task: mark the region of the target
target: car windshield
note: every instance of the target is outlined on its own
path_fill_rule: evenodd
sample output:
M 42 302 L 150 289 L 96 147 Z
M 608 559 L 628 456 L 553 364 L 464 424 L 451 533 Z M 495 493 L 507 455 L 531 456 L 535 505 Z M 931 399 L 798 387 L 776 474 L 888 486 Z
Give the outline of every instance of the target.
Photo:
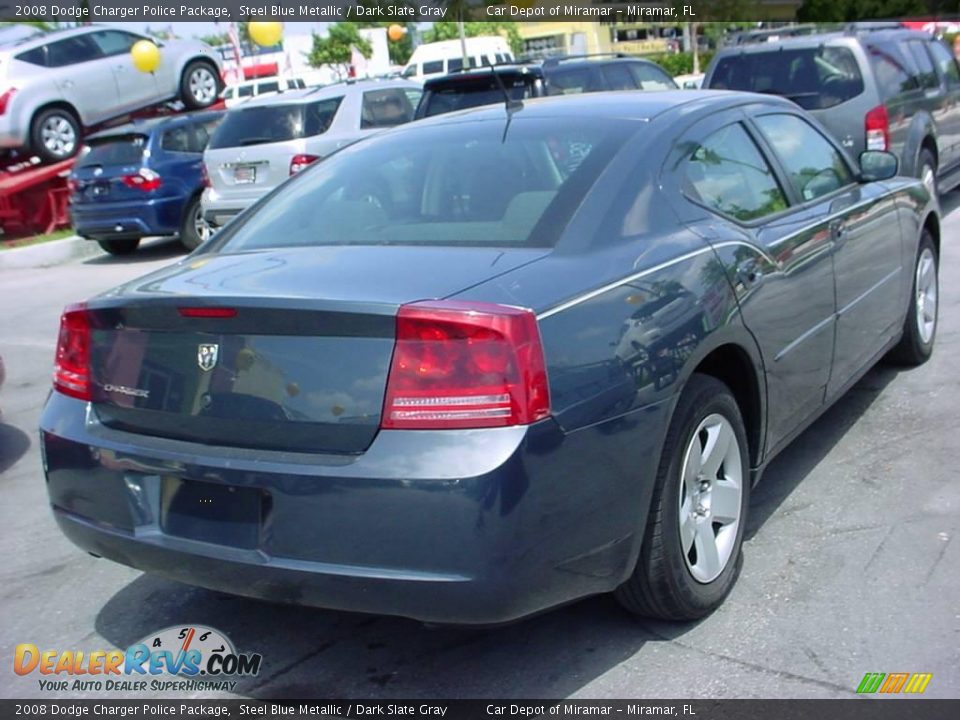
M 210 149 L 237 147 L 287 141 L 317 135 L 326 131 L 332 122 L 342 99 L 341 97 L 300 104 L 274 104 L 251 107 L 242 107 L 228 112 L 212 137 L 209 145 Z
M 77 167 L 84 167 L 94 165 L 129 165 L 139 163 L 142 159 L 147 137 L 140 134 L 124 135 L 90 140 L 90 148 L 77 162 Z
M 721 58 L 711 78 L 710 88 L 747 91 L 780 95 L 793 101 L 804 109 L 817 110 L 832 107 L 860 95 L 864 89 L 863 79 L 853 53 L 848 48 L 819 46 L 808 48 L 779 49 L 761 52 L 736 54 Z
M 424 96 L 421 116 L 427 117 L 470 108 L 504 102 L 504 93 L 495 77 L 491 74 L 473 78 L 460 78 L 444 83 L 433 84 L 428 87 Z M 518 75 L 500 74 L 503 85 L 511 99 L 518 100 L 531 96 L 533 79 Z
M 315 165 L 265 198 L 248 214 L 221 232 L 209 249 L 230 251 L 290 246 L 344 245 L 425 245 L 545 246 L 555 243 L 567 220 L 635 126 L 625 121 L 578 120 L 506 118 L 441 125 L 415 126 L 360 142 Z

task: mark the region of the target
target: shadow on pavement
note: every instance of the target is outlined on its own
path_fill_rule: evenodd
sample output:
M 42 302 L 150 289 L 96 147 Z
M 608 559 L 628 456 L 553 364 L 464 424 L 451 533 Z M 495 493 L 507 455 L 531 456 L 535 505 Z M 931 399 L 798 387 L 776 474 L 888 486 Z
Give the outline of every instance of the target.
M 10 425 L 3 423 L 0 417 L 0 473 L 4 472 L 14 465 L 19 459 L 25 455 L 31 444 L 29 436 L 19 429 Z
M 349 697 L 357 698 L 506 697 L 566 697 L 637 653 L 646 642 L 658 639 L 607 596 L 591 598 L 515 624 L 489 629 L 444 627 L 430 628 L 411 620 L 270 604 L 194 588 L 145 574 L 115 594 L 97 615 L 96 632 L 121 649 L 163 628 L 181 623 L 209 625 L 227 634 L 240 652 L 261 652 L 264 664 L 258 677 L 240 680 L 233 692 L 238 695 L 275 699 Z M 522 672 L 511 674 L 504 668 L 522 668 Z
M 126 265 L 150 262 L 167 259 L 174 259 L 185 254 L 186 250 L 174 237 L 143 241 L 136 251 L 127 255 L 115 255 L 104 254 L 84 261 L 84 265 L 105 265 L 122 264 Z

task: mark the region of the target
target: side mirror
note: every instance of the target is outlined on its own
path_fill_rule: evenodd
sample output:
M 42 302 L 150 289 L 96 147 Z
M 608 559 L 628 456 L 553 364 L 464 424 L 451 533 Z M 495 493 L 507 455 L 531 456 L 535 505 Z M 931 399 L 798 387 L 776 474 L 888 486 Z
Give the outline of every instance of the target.
M 899 161 L 896 155 L 886 151 L 868 150 L 860 153 L 859 159 L 860 171 L 860 178 L 862 182 L 870 182 L 886 180 L 898 175 Z

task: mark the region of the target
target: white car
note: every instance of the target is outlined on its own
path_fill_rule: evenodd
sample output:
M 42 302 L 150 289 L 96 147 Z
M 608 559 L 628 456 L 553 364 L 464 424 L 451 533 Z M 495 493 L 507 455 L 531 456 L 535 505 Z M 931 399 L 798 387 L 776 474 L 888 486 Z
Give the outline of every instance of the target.
M 178 99 L 189 109 L 206 108 L 217 101 L 222 82 L 219 58 L 209 45 L 195 40 L 158 41 L 123 29 L 92 25 L 45 33 L 5 33 L 0 36 L 0 149 L 26 149 L 47 161 L 65 160 L 78 152 L 85 131 L 104 122 L 164 101 Z M 137 41 L 150 39 L 160 47 L 161 63 L 154 73 L 142 73 L 134 67 L 129 52 Z
M 247 102 L 228 111 L 207 145 L 204 156 L 207 185 L 202 198 L 203 219 L 213 228 L 221 227 L 272 189 L 309 164 L 374 133 L 412 120 L 422 91 L 420 84 L 400 79 L 388 80 L 366 80 L 291 91 Z

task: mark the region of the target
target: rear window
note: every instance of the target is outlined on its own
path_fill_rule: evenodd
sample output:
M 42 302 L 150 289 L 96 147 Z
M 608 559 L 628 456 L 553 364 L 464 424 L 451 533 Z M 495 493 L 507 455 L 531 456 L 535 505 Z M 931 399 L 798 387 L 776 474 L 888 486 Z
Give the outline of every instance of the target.
M 147 139 L 144 135 L 138 134 L 90 140 L 89 150 L 83 154 L 77 163 L 78 167 L 97 165 L 133 165 L 141 162 Z
M 275 104 L 252 107 L 243 106 L 228 113 L 212 136 L 208 148 L 213 149 L 281 142 L 322 134 L 329 128 L 342 101 L 342 97 L 317 101 L 312 103 L 287 105 Z
M 421 117 L 427 117 L 485 105 L 495 104 L 504 102 L 503 93 L 496 80 L 492 75 L 477 78 L 461 79 L 444 84 L 432 85 L 426 90 L 422 104 Z M 517 75 L 501 74 L 501 80 L 511 99 L 521 100 L 532 95 L 533 78 Z
M 860 95 L 864 89 L 863 79 L 853 53 L 848 48 L 820 46 L 815 48 L 773 49 L 768 52 L 758 52 L 732 55 L 720 58 L 708 84 L 711 89 L 727 89 L 780 95 L 793 101 L 806 110 L 824 109 L 838 105 Z
M 375 137 L 350 147 L 301 173 L 219 234 L 210 249 L 228 251 L 289 246 L 372 245 L 420 245 L 541 246 L 554 244 L 571 214 L 635 126 L 621 121 L 516 118 L 507 124 L 500 119 L 411 129 Z

